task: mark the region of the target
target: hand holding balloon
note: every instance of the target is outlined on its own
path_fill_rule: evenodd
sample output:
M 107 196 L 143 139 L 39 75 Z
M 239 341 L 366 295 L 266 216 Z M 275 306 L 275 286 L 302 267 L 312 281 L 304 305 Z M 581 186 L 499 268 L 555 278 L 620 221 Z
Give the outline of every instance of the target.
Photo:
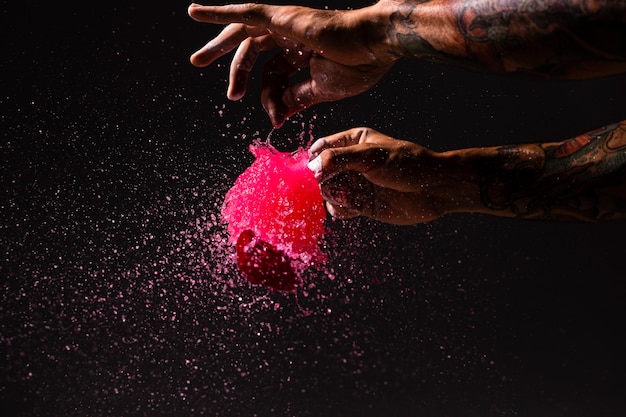
M 338 218 L 348 218 L 358 216 L 365 216 L 392 224 L 413 224 L 432 220 L 442 215 L 451 208 L 444 197 L 458 188 L 447 182 L 447 172 L 437 169 L 441 159 L 439 154 L 417 144 L 395 139 L 368 128 L 355 128 L 317 140 L 309 150 L 312 159 L 308 165 L 319 182 L 329 213 Z

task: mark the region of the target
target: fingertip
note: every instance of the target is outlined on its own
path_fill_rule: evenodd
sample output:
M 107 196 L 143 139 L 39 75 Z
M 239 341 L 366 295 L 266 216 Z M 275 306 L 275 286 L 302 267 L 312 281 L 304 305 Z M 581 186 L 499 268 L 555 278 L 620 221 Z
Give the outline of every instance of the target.
M 248 77 L 249 73 L 245 71 L 239 71 L 235 69 L 231 66 L 231 70 L 228 89 L 227 92 L 227 96 L 230 100 L 235 101 L 240 100 L 245 94 L 247 90 Z
M 194 14 L 202 5 L 194 3 L 191 3 L 188 7 L 187 11 L 189 16 L 193 18 L 195 18 Z
M 261 104 L 269 117 L 273 127 L 278 128 L 282 127 L 286 119 L 285 107 L 280 98 L 280 88 L 271 83 L 264 80 L 264 85 L 261 92 Z
M 227 98 L 232 101 L 236 101 L 242 99 L 244 96 L 246 92 L 246 87 L 245 82 L 238 81 L 240 82 L 231 83 L 228 88 L 227 93 Z
M 273 128 L 277 129 L 283 126 L 285 119 L 284 112 L 278 110 L 276 106 L 270 103 L 268 103 L 263 106 L 271 121 Z
M 206 50 L 209 45 L 206 46 L 200 50 L 192 54 L 189 59 L 191 64 L 194 66 L 199 67 L 205 67 L 209 65 L 213 60 L 211 59 L 207 59 L 206 54 Z
M 327 201 L 325 205 L 328 212 L 332 217 L 337 217 L 337 211 L 334 205 L 331 203 Z
M 196 58 L 196 54 L 192 54 L 189 58 L 189 60 L 192 65 L 197 67 L 201 67 L 201 64 L 200 66 L 197 56 Z
M 326 139 L 324 138 L 319 138 L 311 145 L 308 151 L 310 157 L 313 158 L 318 156 L 324 148 L 326 145 Z
M 307 168 L 313 172 L 316 179 L 317 180 L 321 179 L 322 173 L 322 161 L 320 156 L 319 155 L 307 163 Z
M 237 92 L 235 93 L 231 92 L 227 92 L 227 98 L 231 101 L 237 101 L 243 98 L 244 94 L 243 92 Z

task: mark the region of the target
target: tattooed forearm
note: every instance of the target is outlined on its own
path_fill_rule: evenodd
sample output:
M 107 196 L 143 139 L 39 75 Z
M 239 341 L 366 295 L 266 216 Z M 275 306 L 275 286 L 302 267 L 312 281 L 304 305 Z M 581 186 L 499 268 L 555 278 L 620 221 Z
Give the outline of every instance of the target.
M 510 215 L 519 217 L 568 221 L 613 221 L 626 219 L 626 121 L 585 134 L 561 143 L 502 147 L 497 150 L 497 156 L 479 165 L 481 199 L 487 209 L 497 211 L 508 211 Z
M 391 14 L 388 35 L 392 43 L 398 45 L 398 54 L 496 72 L 523 72 L 558 78 L 584 78 L 626 72 L 626 1 L 606 0 L 405 0 L 392 2 L 396 8 Z

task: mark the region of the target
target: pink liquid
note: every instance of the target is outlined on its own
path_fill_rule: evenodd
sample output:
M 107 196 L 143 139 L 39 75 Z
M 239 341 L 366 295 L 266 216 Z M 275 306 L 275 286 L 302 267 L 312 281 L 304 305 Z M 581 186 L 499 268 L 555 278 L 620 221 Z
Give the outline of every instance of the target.
M 274 289 L 289 291 L 295 289 L 299 280 L 295 271 L 300 271 L 313 262 L 318 262 L 324 259 L 317 242 L 323 235 L 326 212 L 318 184 L 311 171 L 307 168 L 308 154 L 303 148 L 293 154 L 279 152 L 269 144 L 255 143 L 249 147 L 256 159 L 252 165 L 241 174 L 227 194 L 222 209 L 222 219 L 227 222 L 231 243 L 237 247 L 238 265 L 245 278 L 252 282 L 262 284 Z

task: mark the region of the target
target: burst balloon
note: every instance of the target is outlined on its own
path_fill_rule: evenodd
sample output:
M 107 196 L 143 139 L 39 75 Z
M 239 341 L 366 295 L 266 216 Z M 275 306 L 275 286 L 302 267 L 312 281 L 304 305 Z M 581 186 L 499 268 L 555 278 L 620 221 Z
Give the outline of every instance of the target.
M 293 153 L 279 152 L 269 144 L 257 142 L 249 147 L 255 158 L 254 163 L 239 176 L 234 185 L 226 195 L 221 217 L 227 223 L 231 242 L 237 248 L 237 263 L 245 278 L 251 282 L 265 285 L 276 290 L 289 291 L 294 290 L 299 280 L 297 274 L 313 262 L 319 262 L 325 259 L 317 243 L 324 233 L 324 220 L 326 216 L 323 199 L 313 173 L 307 168 L 308 154 L 303 148 Z

